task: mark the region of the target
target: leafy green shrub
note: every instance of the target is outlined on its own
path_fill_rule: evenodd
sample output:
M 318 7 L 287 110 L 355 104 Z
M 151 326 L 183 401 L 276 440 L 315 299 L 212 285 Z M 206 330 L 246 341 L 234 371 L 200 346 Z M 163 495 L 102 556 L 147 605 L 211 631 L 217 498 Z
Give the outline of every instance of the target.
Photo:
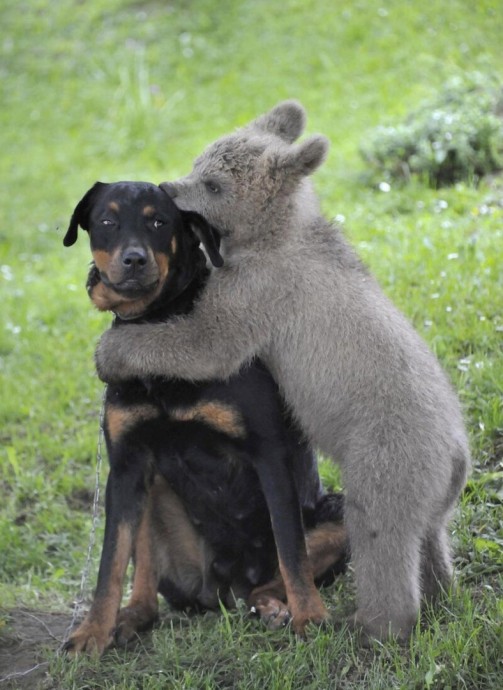
M 375 129 L 361 146 L 360 153 L 370 167 L 372 175 L 377 174 L 386 180 L 409 180 L 413 174 L 425 179 L 433 187 L 445 186 L 460 181 L 476 182 L 480 177 L 503 169 L 503 88 L 501 84 L 479 74 L 464 78 L 456 78 L 449 82 L 434 100 L 427 101 L 407 117 L 404 123 L 393 126 L 381 126 Z

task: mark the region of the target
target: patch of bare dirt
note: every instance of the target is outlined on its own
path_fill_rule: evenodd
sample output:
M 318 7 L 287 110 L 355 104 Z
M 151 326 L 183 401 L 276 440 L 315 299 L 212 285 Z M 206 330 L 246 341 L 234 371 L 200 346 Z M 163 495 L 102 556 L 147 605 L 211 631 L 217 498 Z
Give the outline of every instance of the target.
M 65 638 L 69 627 L 72 621 L 72 615 L 68 613 L 55 613 L 21 608 L 3 611 L 1 616 L 5 622 L 0 629 L 0 690 L 35 690 L 42 689 L 47 690 L 55 687 L 51 682 L 48 659 L 51 653 L 56 653 Z

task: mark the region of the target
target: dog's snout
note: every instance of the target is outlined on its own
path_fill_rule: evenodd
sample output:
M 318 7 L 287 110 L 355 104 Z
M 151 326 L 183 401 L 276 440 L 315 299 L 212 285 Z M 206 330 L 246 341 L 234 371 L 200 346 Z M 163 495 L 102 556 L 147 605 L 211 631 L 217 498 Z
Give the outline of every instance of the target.
M 174 184 L 167 182 L 163 182 L 160 186 L 170 197 L 170 198 L 174 199 L 177 195 L 178 193 L 176 188 Z
M 147 261 L 147 255 L 145 250 L 138 247 L 134 247 L 126 250 L 123 254 L 122 258 L 122 262 L 125 267 L 131 268 L 142 267 L 146 265 Z

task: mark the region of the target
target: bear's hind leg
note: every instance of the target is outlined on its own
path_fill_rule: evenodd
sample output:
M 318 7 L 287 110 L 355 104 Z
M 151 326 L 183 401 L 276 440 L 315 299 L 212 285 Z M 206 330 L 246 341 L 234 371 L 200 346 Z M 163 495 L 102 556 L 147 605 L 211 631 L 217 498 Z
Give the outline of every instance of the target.
M 420 549 L 421 541 L 419 535 L 398 520 L 390 527 L 383 523 L 382 514 L 371 519 L 368 513 L 348 500 L 346 504 L 345 519 L 349 534 L 351 554 L 357 593 L 357 610 L 354 621 L 357 626 L 362 626 L 366 635 L 371 638 L 382 640 L 395 635 L 401 641 L 407 640 L 418 618 L 420 603 Z
M 433 601 L 443 589 L 447 589 L 451 583 L 453 571 L 451 559 L 449 537 L 447 529 L 443 524 L 439 527 L 430 527 L 422 542 L 421 553 L 421 589 L 423 597 L 429 601 Z

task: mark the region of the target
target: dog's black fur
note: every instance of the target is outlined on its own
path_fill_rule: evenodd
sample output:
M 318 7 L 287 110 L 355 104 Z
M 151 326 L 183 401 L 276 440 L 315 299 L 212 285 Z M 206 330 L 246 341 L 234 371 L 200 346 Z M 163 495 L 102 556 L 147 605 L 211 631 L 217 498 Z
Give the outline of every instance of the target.
M 124 642 L 153 623 L 157 614 L 157 591 L 175 607 L 217 607 L 220 600 L 230 606 L 236 596 L 246 597 L 262 616 L 284 622 L 289 614 L 278 602 L 286 595 L 291 615 L 315 617 L 319 596 L 313 584 L 313 573 L 319 581 L 345 569 L 346 539 L 342 521 L 342 496 L 323 492 L 314 455 L 289 417 L 272 377 L 260 362 L 256 361 L 230 380 L 200 384 L 179 380 L 134 380 L 108 386 L 105 403 L 105 436 L 110 464 L 106 495 L 106 528 L 95 599 L 87 617 L 66 643 L 69 650 L 103 652 L 115 639 Z M 77 241 L 78 225 L 88 231 L 94 260 L 87 281 L 88 294 L 99 309 L 114 311 L 116 329 L 126 321 L 163 321 L 190 312 L 209 274 L 200 240 L 214 265 L 222 265 L 217 234 L 198 214 L 181 213 L 163 190 L 149 183 L 124 182 L 111 184 L 96 183 L 76 206 L 64 242 L 67 247 Z M 136 563 L 132 599 L 117 617 L 126 567 L 132 555 Z M 312 537 L 309 560 L 306 554 L 304 527 Z M 283 577 L 270 582 L 279 569 Z

